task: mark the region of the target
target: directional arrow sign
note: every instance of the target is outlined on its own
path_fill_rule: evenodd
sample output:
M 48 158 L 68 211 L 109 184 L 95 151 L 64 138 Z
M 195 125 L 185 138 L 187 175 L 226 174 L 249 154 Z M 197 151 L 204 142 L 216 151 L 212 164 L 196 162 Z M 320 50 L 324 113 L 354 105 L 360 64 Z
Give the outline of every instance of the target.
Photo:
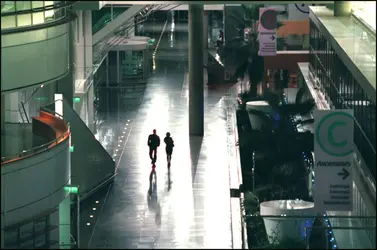
M 342 179 L 345 180 L 350 174 L 344 167 L 341 172 L 338 173 L 339 176 L 342 176 Z
M 354 147 L 353 142 L 354 120 L 352 110 L 314 110 L 315 125 L 314 142 L 315 164 L 314 170 L 315 174 L 314 201 L 317 212 L 332 211 L 353 211 L 353 180 L 352 176 L 353 156 Z
M 262 56 L 275 56 L 276 54 L 277 45 L 276 42 L 276 33 L 259 33 L 259 55 Z
M 259 9 L 260 16 L 259 21 L 258 32 L 259 30 L 259 53 L 257 53 L 261 56 L 275 56 L 276 54 L 276 37 L 277 17 L 277 13 L 274 9 L 263 7 Z

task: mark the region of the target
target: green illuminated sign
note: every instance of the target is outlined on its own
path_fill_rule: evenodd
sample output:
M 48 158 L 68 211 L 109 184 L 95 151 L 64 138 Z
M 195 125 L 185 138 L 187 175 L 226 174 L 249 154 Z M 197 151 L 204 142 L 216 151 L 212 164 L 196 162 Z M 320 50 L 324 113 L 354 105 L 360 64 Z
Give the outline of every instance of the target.
M 35 97 L 35 100 L 40 101 L 46 101 L 49 99 L 46 97 Z
M 75 97 L 74 96 L 73 101 L 76 103 L 80 102 L 81 98 L 79 97 Z
M 150 39 L 149 42 L 150 44 L 154 44 L 155 43 L 155 39 Z
M 70 146 L 70 152 L 74 152 L 74 146 Z
M 76 186 L 65 186 L 64 189 L 65 191 L 76 194 L 78 193 L 78 187 Z

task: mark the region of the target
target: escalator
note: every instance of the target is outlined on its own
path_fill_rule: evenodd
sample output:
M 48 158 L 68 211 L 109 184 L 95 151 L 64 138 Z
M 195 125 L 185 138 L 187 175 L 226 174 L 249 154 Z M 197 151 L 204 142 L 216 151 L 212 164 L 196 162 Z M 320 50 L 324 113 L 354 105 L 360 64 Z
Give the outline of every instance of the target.
M 100 10 L 92 12 L 92 33 L 93 35 L 103 28 L 113 20 L 117 18 L 119 15 L 123 13 L 129 9 L 129 7 L 105 7 Z
M 103 26 L 101 30 L 100 28 L 97 32 L 93 33 L 93 46 L 94 46 L 103 41 L 109 38 L 109 36 L 113 36 L 115 32 L 125 24 L 129 23 L 131 20 L 133 23 L 133 18 L 137 16 L 137 15 L 146 8 L 148 8 L 144 5 L 133 5 L 123 12 L 119 14 L 112 20 L 111 19 L 105 24 L 106 19 L 107 15 L 105 15 L 105 13 L 103 18 L 96 28 L 101 27 L 102 24 Z
M 148 17 L 148 15 L 156 10 L 156 9 L 161 8 L 161 5 L 136 5 L 129 7 L 119 7 L 121 10 L 114 11 L 113 7 L 113 18 L 111 18 L 111 8 L 110 10 L 110 14 L 109 16 L 108 9 L 95 15 L 93 22 L 94 23 L 93 30 L 93 51 L 93 64 L 100 64 L 105 56 L 111 49 L 113 45 L 109 45 L 108 42 L 111 38 L 119 36 L 126 36 L 131 33 L 135 28 L 135 20 L 140 21 Z

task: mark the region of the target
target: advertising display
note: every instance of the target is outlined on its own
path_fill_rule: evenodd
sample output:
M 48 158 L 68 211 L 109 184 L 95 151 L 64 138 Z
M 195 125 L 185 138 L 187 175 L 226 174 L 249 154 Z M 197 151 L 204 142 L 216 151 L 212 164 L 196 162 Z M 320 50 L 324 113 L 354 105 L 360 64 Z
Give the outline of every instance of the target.
M 354 147 L 353 141 L 354 119 L 352 110 L 314 110 L 315 128 L 314 142 L 315 164 L 314 168 L 315 174 L 315 187 L 314 198 L 315 208 L 318 212 L 331 211 L 352 211 L 353 205 L 353 184 L 352 171 Z

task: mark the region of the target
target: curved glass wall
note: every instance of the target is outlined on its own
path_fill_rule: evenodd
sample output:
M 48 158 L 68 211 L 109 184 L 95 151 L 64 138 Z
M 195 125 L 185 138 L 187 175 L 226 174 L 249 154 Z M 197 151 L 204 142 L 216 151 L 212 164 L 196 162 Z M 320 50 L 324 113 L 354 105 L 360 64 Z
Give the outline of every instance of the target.
M 1 1 L 1 29 L 12 29 L 18 27 L 23 27 L 41 24 L 59 20 L 65 17 L 66 13 L 65 8 L 60 8 L 59 6 L 63 5 L 67 2 L 63 1 Z M 32 10 L 34 11 L 27 11 Z

